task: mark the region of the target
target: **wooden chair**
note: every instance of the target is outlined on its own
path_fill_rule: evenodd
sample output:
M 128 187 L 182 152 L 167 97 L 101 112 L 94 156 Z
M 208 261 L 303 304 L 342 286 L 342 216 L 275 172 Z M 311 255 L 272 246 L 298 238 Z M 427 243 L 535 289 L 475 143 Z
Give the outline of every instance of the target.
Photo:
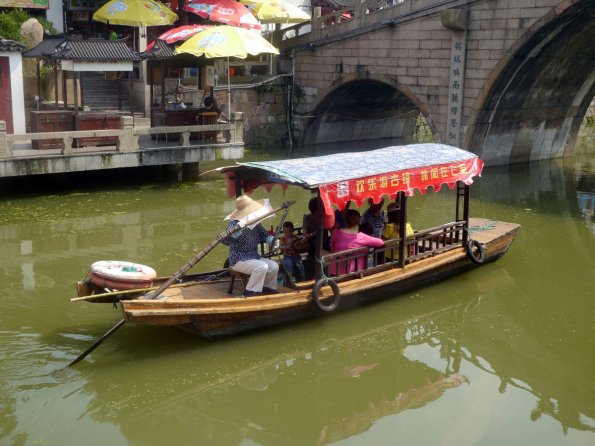
M 218 112 L 199 112 L 197 116 L 197 123 L 200 125 L 216 125 L 218 120 L 219 114 Z M 203 140 L 210 140 L 217 141 L 218 131 L 206 131 L 204 132 L 198 132 L 199 139 Z
M 240 279 L 242 286 L 242 294 L 245 290 L 250 277 L 250 275 L 235 271 L 233 269 L 229 268 L 230 282 L 229 281 L 228 291 L 227 289 L 228 294 L 232 294 L 234 289 L 234 283 L 236 278 Z

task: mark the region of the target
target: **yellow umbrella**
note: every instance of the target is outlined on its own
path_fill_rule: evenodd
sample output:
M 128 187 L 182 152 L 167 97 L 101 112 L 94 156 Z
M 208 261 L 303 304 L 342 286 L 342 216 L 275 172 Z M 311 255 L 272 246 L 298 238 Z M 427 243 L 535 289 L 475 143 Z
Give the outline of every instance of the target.
M 239 1 L 248 7 L 248 8 L 257 19 L 263 23 L 301 23 L 312 19 L 309 15 L 298 7 L 287 1 L 283 0 L 241 0 Z
M 93 20 L 109 24 L 138 27 L 143 26 L 156 26 L 172 24 L 178 20 L 178 16 L 166 6 L 160 2 L 152 0 L 111 0 L 94 13 Z
M 242 28 L 225 25 L 215 26 L 199 32 L 175 49 L 175 54 L 187 53 L 198 57 L 203 56 L 208 58 L 227 57 L 235 57 L 244 59 L 249 55 L 257 55 L 263 53 L 279 54 L 279 50 L 272 45 L 257 32 Z
M 244 59 L 249 55 L 256 55 L 264 53 L 275 54 L 279 54 L 279 50 L 272 45 L 257 32 L 242 28 L 225 25 L 221 25 L 204 30 L 196 34 L 174 50 L 176 54 L 188 53 L 198 57 L 203 56 L 211 58 L 227 57 L 229 66 L 229 57 L 235 57 Z M 228 106 L 231 115 L 231 88 L 230 84 L 229 67 L 227 77 L 228 81 L 229 97 Z

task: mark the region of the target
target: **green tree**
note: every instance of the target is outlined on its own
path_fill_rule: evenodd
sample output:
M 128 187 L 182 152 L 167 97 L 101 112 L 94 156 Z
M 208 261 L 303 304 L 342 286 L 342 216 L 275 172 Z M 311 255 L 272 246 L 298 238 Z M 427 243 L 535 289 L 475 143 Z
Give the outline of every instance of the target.
M 44 18 L 31 16 L 24 10 L 18 8 L 5 12 L 0 12 L 0 38 L 26 43 L 21 33 L 21 25 L 30 18 L 36 18 L 46 31 L 51 34 L 57 34 L 57 32 L 53 25 Z

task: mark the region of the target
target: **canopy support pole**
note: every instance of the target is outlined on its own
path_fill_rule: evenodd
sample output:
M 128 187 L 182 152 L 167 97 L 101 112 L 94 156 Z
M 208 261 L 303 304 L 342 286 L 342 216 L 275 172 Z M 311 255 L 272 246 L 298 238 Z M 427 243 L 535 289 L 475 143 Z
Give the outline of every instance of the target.
M 83 72 L 79 72 L 80 92 L 80 99 L 81 97 L 80 105 L 83 110 L 84 110 L 84 76 Z
M 160 99 L 160 107 L 164 117 L 164 122 L 156 125 L 165 125 L 165 112 L 166 108 L 165 101 L 165 68 L 163 59 L 161 59 L 160 62 L 160 74 L 161 72 L 160 79 L 161 90 Z
M 407 215 L 407 197 L 405 193 L 401 191 L 402 192 L 398 192 L 397 198 L 399 203 L 400 212 L 399 221 L 399 237 L 400 241 L 399 246 L 399 266 L 404 266 L 405 254 L 406 229 Z
M 67 72 L 63 68 L 62 73 L 62 88 L 63 106 L 66 111 L 67 107 Z
M 40 63 L 41 63 L 40 59 L 36 59 L 36 72 L 37 90 L 37 94 L 38 98 L 36 102 L 37 108 L 38 111 L 39 109 L 39 102 L 41 98 L 41 80 Z
M 79 118 L 78 92 L 78 72 L 73 72 L 73 76 L 74 104 L 74 109 L 75 113 L 74 128 L 75 131 L 78 130 Z
M 470 186 L 465 183 L 463 194 L 463 218 L 465 222 L 467 229 L 469 226 L 469 215 L 470 193 Z M 468 240 L 468 231 L 463 231 L 463 242 L 466 244 Z
M 317 191 L 318 204 L 317 202 L 317 213 L 319 214 L 319 218 L 317 224 L 317 237 L 315 249 L 315 274 L 314 278 L 315 282 L 322 278 L 324 273 L 322 264 L 321 262 L 324 243 L 324 230 L 325 232 L 324 223 L 324 205 L 320 196 L 320 188 Z
M 54 100 L 56 109 L 58 109 L 59 94 L 58 83 L 58 77 L 57 62 L 53 62 L 54 80 Z

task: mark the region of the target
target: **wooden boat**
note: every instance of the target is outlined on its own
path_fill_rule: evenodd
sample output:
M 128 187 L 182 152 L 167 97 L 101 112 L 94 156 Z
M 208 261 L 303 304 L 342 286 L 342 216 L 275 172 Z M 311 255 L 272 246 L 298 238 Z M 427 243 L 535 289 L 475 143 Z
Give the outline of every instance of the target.
M 218 169 L 225 177 L 232 196 L 251 192 L 258 187 L 269 189 L 275 185 L 301 187 L 316 193 L 324 207 L 324 216 L 320 216 L 319 227 L 322 234 L 324 222 L 333 221 L 334 206 L 343 207 L 350 199 L 359 207 L 370 198 L 376 202 L 387 196 L 401 207 L 399 238 L 387 241 L 382 248 L 349 250 L 338 253 L 326 253 L 322 248 L 322 236 L 317 246 L 314 261 L 316 268 L 312 279 L 279 289 L 280 293 L 239 299 L 240 289 L 236 288 L 228 295 L 229 275 L 227 271 L 185 277 L 180 284 L 163 289 L 156 295 L 127 292 L 126 299 L 119 302 L 126 322 L 175 326 L 211 339 L 288 323 L 362 305 L 416 288 L 497 259 L 507 251 L 520 229 L 518 224 L 469 217 L 469 189 L 474 177 L 481 173 L 484 164 L 475 154 L 453 147 L 440 144 L 415 144 L 403 146 L 394 146 L 366 152 L 345 153 L 300 159 L 260 162 L 246 162 Z M 407 200 L 417 192 L 425 193 L 429 187 L 436 191 L 445 184 L 455 191 L 455 221 L 418 231 L 406 237 Z M 79 285 L 79 295 L 98 292 Z M 355 270 L 328 267 L 355 264 Z M 235 280 L 235 287 L 241 286 L 241 280 Z M 356 266 L 360 263 L 366 264 L 360 269 Z M 225 236 L 219 235 L 216 244 Z

